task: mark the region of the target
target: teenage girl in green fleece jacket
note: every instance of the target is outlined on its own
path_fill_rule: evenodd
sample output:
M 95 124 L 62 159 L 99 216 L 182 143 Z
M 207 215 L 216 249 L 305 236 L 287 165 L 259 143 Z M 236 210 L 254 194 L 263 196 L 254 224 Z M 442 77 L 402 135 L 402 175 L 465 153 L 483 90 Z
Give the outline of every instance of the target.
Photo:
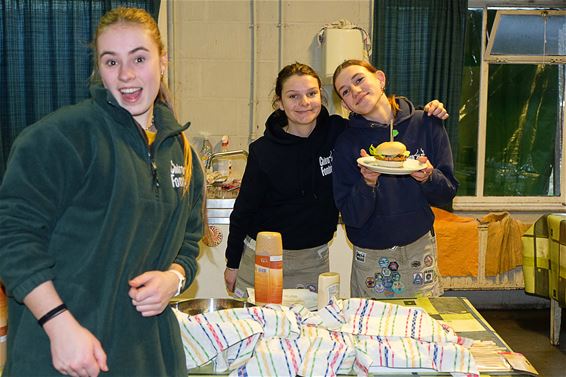
M 181 127 L 167 106 L 162 79 L 168 61 L 157 25 L 148 13 L 140 9 L 116 8 L 101 18 L 94 41 L 95 78 L 100 78 L 103 86 L 93 84 L 90 99 L 57 111 L 24 130 L 14 144 L 0 191 L 0 279 L 5 283 L 9 297 L 8 357 L 3 376 L 52 375 L 95 376 L 102 372 L 124 376 L 186 376 L 185 360 L 177 321 L 168 304 L 171 298 L 190 283 L 195 275 L 199 240 L 202 234 L 203 177 L 198 160 L 182 131 L 189 126 Z

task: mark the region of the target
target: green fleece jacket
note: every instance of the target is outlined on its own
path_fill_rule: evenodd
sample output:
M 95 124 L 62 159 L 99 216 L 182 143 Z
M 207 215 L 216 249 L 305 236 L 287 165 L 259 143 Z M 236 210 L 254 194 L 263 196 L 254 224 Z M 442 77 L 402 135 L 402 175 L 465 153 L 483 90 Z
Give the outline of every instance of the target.
M 150 149 L 144 134 L 136 125 L 133 118 L 104 88 L 96 86 L 91 89 L 91 98 L 73 106 L 62 108 L 25 129 L 14 143 L 0 190 L 0 278 L 5 284 L 9 297 L 8 359 L 2 376 L 36 376 L 59 375 L 52 365 L 49 338 L 22 302 L 23 298 L 42 282 L 52 280 L 59 294 L 77 320 L 100 340 L 108 356 L 109 375 L 122 376 L 187 376 L 178 323 L 169 307 L 161 315 L 145 318 L 134 308 L 128 295 L 128 280 L 146 271 L 167 269 L 174 261 L 184 267 L 188 286 L 195 276 L 199 241 L 202 235 L 203 173 L 194 150 L 190 191 L 183 195 L 183 143 L 180 133 L 184 130 L 165 106 L 156 104 L 154 114 L 158 134 Z

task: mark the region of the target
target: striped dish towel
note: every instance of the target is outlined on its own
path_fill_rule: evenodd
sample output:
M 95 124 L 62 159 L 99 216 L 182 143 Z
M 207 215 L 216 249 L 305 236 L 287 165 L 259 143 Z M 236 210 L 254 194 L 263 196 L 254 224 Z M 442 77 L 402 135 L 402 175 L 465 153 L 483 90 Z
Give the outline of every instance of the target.
M 345 300 L 343 315 L 346 321 L 341 327 L 340 331 L 356 335 L 370 335 L 403 338 L 409 338 L 426 342 L 443 344 L 450 343 L 461 344 L 464 340 L 455 334 L 453 330 L 437 321 L 420 308 L 412 308 L 373 300 L 356 298 Z
M 439 344 L 426 342 L 408 338 L 392 338 L 376 336 L 359 336 L 357 340 L 356 349 L 357 353 L 354 370 L 360 375 L 374 374 L 380 372 L 389 371 L 400 368 L 421 372 L 442 372 L 478 375 L 479 373 L 470 350 L 458 344 Z
M 310 340 L 310 345 L 304 357 L 303 367 L 300 370 L 300 376 L 327 376 L 339 374 L 348 374 L 352 369 L 356 356 L 355 339 L 349 334 L 328 330 L 321 327 L 311 326 L 303 326 L 301 336 Z
M 309 346 L 309 339 L 305 338 L 291 339 L 273 337 L 271 338 L 264 338 L 259 341 L 257 345 L 253 356 L 246 364 L 231 372 L 229 376 L 279 376 L 294 377 L 299 374 L 299 369 L 303 362 L 303 356 Z
M 245 363 L 252 357 L 256 344 L 263 332 L 263 328 L 257 321 L 247 318 L 240 319 L 237 317 L 247 317 L 241 313 L 233 313 L 241 309 L 228 310 L 224 313 L 216 312 L 211 317 L 225 317 L 227 320 L 223 321 L 213 318 L 212 321 L 207 318 L 210 313 L 191 316 L 174 309 L 173 310 L 177 317 L 180 327 L 183 345 L 186 358 L 186 369 L 192 369 L 214 362 L 214 372 L 223 372 L 229 369 L 233 369 Z
M 307 377 L 334 376 L 341 374 L 348 374 L 352 369 L 356 354 L 353 342 L 348 336 L 312 326 L 304 326 L 300 339 L 287 339 L 274 337 L 259 340 L 254 355 L 245 365 L 232 372 L 230 376 L 284 376 L 293 377 L 298 375 Z
M 343 312 L 343 304 L 348 300 L 339 300 L 333 297 L 329 302 L 328 305 L 322 308 L 317 312 L 318 318 L 323 326 L 328 329 L 335 330 L 340 330 L 342 326 L 346 323 L 346 319 Z
M 173 308 L 179 322 L 186 358 L 186 365 L 188 369 L 196 368 L 214 361 L 214 372 L 223 372 L 229 369 L 233 369 L 247 362 L 252 357 L 259 337 L 265 338 L 276 337 L 281 338 L 296 339 L 300 338 L 300 330 L 294 313 L 286 307 L 275 305 L 272 306 L 243 308 L 222 310 L 190 316 Z
M 477 367 L 465 341 L 448 328 L 440 324 L 424 311 L 365 299 L 335 300 L 317 312 L 311 312 L 300 305 L 288 307 L 278 305 L 224 310 L 190 317 L 182 313 L 178 314 L 188 367 L 190 369 L 214 361 L 217 373 L 229 369 L 232 376 L 331 376 L 356 373 L 360 376 L 383 371 L 391 373 L 400 369 L 413 371 L 442 372 L 471 376 L 478 375 Z

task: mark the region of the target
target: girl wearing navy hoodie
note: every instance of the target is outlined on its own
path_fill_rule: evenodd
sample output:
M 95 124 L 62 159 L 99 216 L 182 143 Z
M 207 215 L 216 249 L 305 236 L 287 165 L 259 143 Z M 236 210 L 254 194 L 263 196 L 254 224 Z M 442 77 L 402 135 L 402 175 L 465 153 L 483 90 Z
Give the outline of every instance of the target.
M 309 65 L 294 63 L 284 67 L 278 74 L 273 102 L 274 111 L 267 120 L 264 135 L 250 145 L 249 154 L 241 188 L 230 218 L 230 227 L 226 252 L 227 266 L 224 274 L 227 290 L 239 297 L 246 297 L 246 288 L 254 287 L 255 239 L 259 231 L 276 231 L 282 233 L 284 288 L 307 288 L 317 292 L 318 274 L 329 271 L 328 242 L 333 238 L 338 219 L 338 210 L 334 204 L 332 183 L 334 155 L 332 151 L 336 139 L 348 122 L 339 115 L 330 115 L 323 105 L 320 77 Z M 447 117 L 446 112 L 440 102 L 434 101 L 428 104 L 430 113 L 440 117 Z
M 334 87 L 346 107 L 351 111 L 349 125 L 336 141 L 333 157 L 333 177 L 335 201 L 345 223 L 348 238 L 354 246 L 351 280 L 351 296 L 373 298 L 435 296 L 442 294 L 438 272 L 436 242 L 433 229 L 434 216 L 430 206 L 446 204 L 454 198 L 458 185 L 454 176 L 452 154 L 447 134 L 440 119 L 428 116 L 424 111 L 416 110 L 411 102 L 404 97 L 386 96 L 383 90 L 386 82 L 385 74 L 365 61 L 349 60 L 337 67 L 333 76 Z M 404 143 L 413 156 L 426 163 L 426 168 L 406 175 L 389 175 L 371 171 L 357 164 L 357 157 L 366 155 L 366 150 L 371 144 L 375 146 L 390 139 L 390 125 L 394 128 L 395 140 Z
M 224 275 L 227 289 L 234 292 L 237 297 L 246 296 L 246 288 L 253 287 L 255 258 L 255 239 L 258 231 L 276 231 L 282 234 L 284 254 L 284 288 L 308 288 L 316 292 L 318 274 L 329 271 L 328 244 L 337 228 L 338 212 L 333 202 L 332 183 L 332 149 L 337 136 L 342 132 L 347 121 L 339 116 L 330 116 L 322 102 L 320 78 L 312 68 L 305 64 L 295 63 L 283 68 L 277 78 L 273 103 L 275 110 L 267 120 L 264 135 L 249 145 L 249 154 L 240 191 L 230 218 L 230 228 L 226 253 L 227 265 Z

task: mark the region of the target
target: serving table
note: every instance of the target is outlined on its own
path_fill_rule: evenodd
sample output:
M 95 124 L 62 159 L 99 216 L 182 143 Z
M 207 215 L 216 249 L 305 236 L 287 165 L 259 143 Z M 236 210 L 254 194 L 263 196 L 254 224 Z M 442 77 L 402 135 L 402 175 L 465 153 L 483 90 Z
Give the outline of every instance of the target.
M 405 306 L 409 306 L 419 307 L 423 309 L 433 318 L 449 325 L 458 335 L 488 344 L 492 345 L 492 348 L 497 348 L 499 352 L 504 352 L 509 353 L 509 356 L 519 356 L 519 360 L 524 364 L 531 368 L 533 373 L 527 371 L 516 370 L 509 368 L 495 368 L 492 370 L 480 369 L 482 377 L 486 377 L 497 376 L 502 377 L 531 376 L 537 373 L 522 355 L 513 353 L 511 349 L 474 307 L 469 300 L 463 297 L 439 297 L 437 298 L 399 299 L 394 299 L 380 300 L 385 302 Z M 389 375 L 402 377 L 403 376 L 451 376 L 447 373 L 434 373 L 432 372 L 420 373 L 401 370 L 391 370 L 396 372 Z M 217 374 L 212 373 L 211 364 L 203 367 L 193 369 L 189 371 L 189 375 L 202 376 L 213 376 Z M 481 362 L 476 361 L 479 367 Z
M 512 354 L 512 350 L 473 306 L 468 299 L 461 297 L 439 297 L 435 298 L 401 299 L 381 300 L 391 303 L 407 306 L 414 306 L 422 308 L 433 318 L 448 324 L 460 336 L 487 343 L 492 342 L 503 351 Z M 482 372 L 480 376 L 532 376 L 533 374 L 526 371 L 514 370 L 507 371 L 490 371 Z M 444 376 L 448 374 L 432 373 L 434 374 L 409 374 L 405 376 Z M 526 359 L 521 360 L 526 363 L 532 368 Z

